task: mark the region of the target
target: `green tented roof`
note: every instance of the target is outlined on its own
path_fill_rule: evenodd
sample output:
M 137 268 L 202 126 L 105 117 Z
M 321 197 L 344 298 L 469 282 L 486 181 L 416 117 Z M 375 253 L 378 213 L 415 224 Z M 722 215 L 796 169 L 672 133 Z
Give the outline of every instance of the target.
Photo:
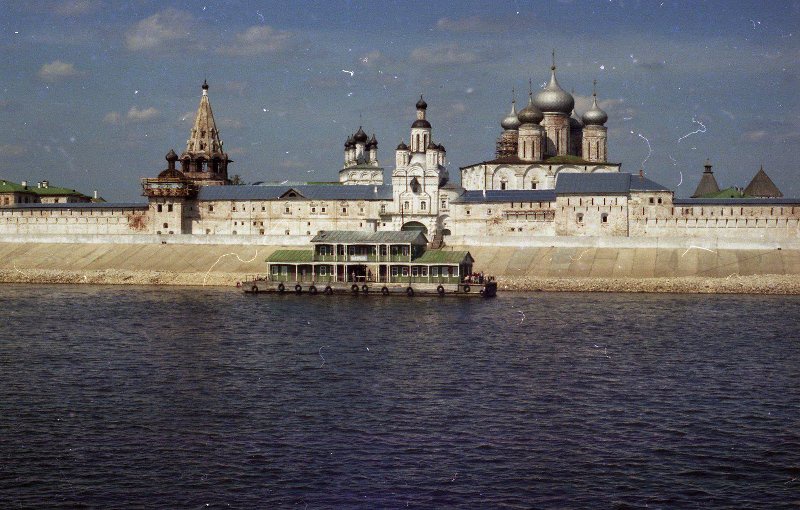
M 0 193 L 17 192 L 32 192 L 32 190 L 21 185 L 10 181 L 4 180 L 0 180 Z
M 274 263 L 279 263 L 283 262 L 288 263 L 310 263 L 313 258 L 313 250 L 301 250 L 279 249 L 272 253 L 266 260 L 267 262 Z
M 427 264 L 451 264 L 472 263 L 474 260 L 468 251 L 454 251 L 428 250 L 419 257 L 413 260 L 412 263 Z
M 745 196 L 738 190 L 734 187 L 731 187 L 715 192 L 704 194 L 698 198 L 744 198 Z

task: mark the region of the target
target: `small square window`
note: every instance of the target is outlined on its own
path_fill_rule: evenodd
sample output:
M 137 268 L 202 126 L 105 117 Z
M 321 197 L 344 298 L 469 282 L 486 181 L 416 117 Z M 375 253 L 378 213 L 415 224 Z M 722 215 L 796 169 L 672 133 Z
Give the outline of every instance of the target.
M 649 198 L 649 203 L 652 204 L 654 203 L 654 198 L 652 197 Z

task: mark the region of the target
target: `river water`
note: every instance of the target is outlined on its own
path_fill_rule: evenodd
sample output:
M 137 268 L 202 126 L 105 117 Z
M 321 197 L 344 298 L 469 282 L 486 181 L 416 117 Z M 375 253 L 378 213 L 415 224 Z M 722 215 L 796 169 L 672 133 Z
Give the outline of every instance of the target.
M 505 293 L 494 299 L 240 295 L 234 289 L 5 285 L 0 294 L 0 507 L 222 508 L 797 508 L 800 498 L 800 297 L 688 295 Z

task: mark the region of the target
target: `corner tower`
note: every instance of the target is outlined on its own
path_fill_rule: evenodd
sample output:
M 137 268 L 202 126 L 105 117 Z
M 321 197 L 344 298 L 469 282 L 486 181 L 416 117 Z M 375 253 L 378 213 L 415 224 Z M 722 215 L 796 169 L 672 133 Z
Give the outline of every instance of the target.
M 220 138 L 215 122 L 208 95 L 209 87 L 205 79 L 202 86 L 202 94 L 191 132 L 185 150 L 180 157 L 182 171 L 186 178 L 196 182 L 200 185 L 223 185 L 230 184 L 227 171 L 228 164 L 232 162 L 223 150 L 223 143 Z

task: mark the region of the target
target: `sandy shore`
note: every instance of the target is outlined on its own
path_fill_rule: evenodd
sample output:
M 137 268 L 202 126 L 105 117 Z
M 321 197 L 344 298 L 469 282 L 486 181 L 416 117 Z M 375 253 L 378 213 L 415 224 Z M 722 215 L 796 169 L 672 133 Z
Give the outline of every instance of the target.
M 576 277 L 566 278 L 544 277 L 500 278 L 500 291 L 622 292 L 679 293 L 787 294 L 800 294 L 800 277 L 793 275 L 752 275 L 746 276 L 732 275 L 724 278 L 695 277 L 609 278 Z M 87 270 L 79 271 L 28 269 L 22 270 L 5 270 L 0 270 L 0 283 L 69 284 L 148 285 L 206 286 L 233 286 L 245 276 L 239 273 L 217 272 L 178 272 L 130 270 Z

